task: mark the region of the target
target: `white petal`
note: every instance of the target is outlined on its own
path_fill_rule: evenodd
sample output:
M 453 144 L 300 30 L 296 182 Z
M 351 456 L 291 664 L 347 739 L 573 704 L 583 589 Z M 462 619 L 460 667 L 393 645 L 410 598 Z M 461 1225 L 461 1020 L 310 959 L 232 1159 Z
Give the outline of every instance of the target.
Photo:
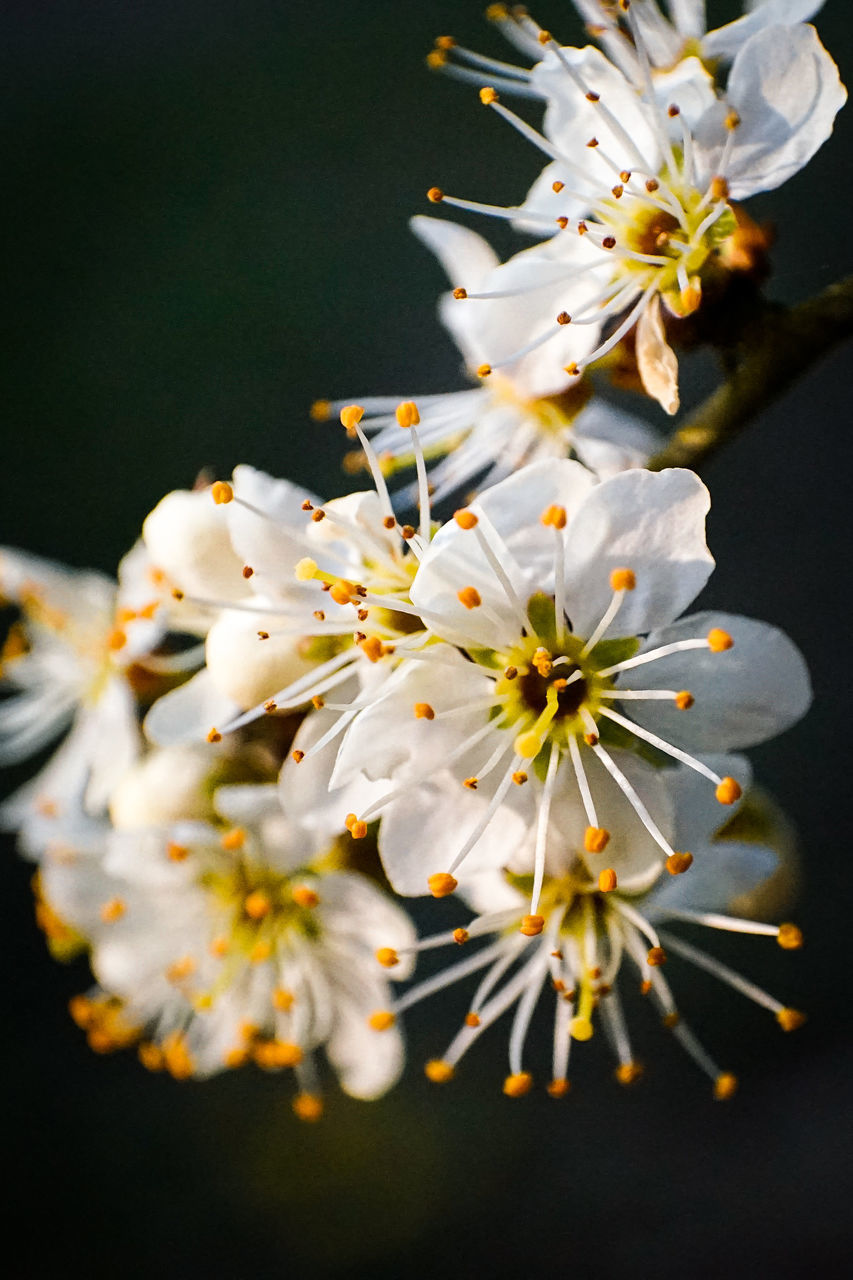
M 405 953 L 416 943 L 416 931 L 405 910 L 389 896 L 364 876 L 353 872 L 339 872 L 323 876 L 319 882 L 320 903 L 316 910 L 322 930 L 331 938 L 339 931 L 363 947 L 368 960 L 368 973 L 376 973 L 375 951 L 384 946 Z M 395 981 L 407 980 L 414 966 L 413 955 L 400 955 L 400 963 L 387 974 Z
M 387 1007 L 387 989 L 380 982 L 364 988 L 358 999 L 337 994 L 333 1032 L 325 1047 L 330 1062 L 338 1074 L 341 1086 L 351 1096 L 367 1100 L 379 1097 L 396 1082 L 402 1071 L 404 1056 L 402 1036 L 398 1028 L 393 1026 L 382 1032 L 375 1032 L 368 1024 L 369 1015 L 378 1008 Z
M 189 595 L 225 601 L 240 599 L 251 593 L 241 573 L 244 563 L 232 548 L 225 506 L 215 504 L 208 490 L 174 491 L 166 495 L 148 516 L 143 525 L 143 537 L 154 566 L 166 574 L 171 584 Z
M 205 668 L 185 684 L 159 698 L 152 706 L 144 721 L 144 731 L 149 740 L 156 745 L 163 746 L 204 741 L 212 728 L 224 725 L 237 716 L 242 709 L 239 704 L 219 691 Z
M 768 624 L 740 616 L 714 612 L 696 613 L 648 636 L 642 651 L 683 639 L 705 636 L 714 627 L 728 632 L 735 642 L 731 649 L 718 653 L 703 649 L 683 652 L 648 663 L 630 675 L 637 681 L 642 671 L 642 687 L 688 690 L 695 696 L 695 706 L 682 712 L 666 701 L 632 702 L 632 718 L 672 743 L 692 751 L 726 751 L 742 749 L 770 739 L 798 721 L 809 707 L 812 695 L 808 672 L 802 655 L 786 634 Z
M 705 0 L 668 0 L 668 5 L 673 23 L 682 37 L 689 38 L 699 38 L 706 32 Z
M 636 326 L 636 356 L 638 369 L 645 391 L 658 402 L 667 414 L 674 415 L 679 409 L 678 363 L 674 352 L 668 343 L 660 312 L 660 297 L 656 293 L 645 307 Z
M 723 806 L 716 798 L 714 784 L 694 770 L 684 765 L 667 772 L 668 784 L 675 806 L 676 833 L 675 842 L 677 848 L 695 852 L 696 848 L 710 844 L 718 832 L 734 815 L 740 806 L 739 802 Z M 721 777 L 734 777 L 745 794 L 751 784 L 752 770 L 749 761 L 742 755 L 710 755 L 703 753 L 700 760 Z
M 824 0 L 747 0 L 744 16 L 706 35 L 701 44 L 703 57 L 731 59 L 737 54 L 749 38 L 769 25 L 790 24 L 807 21 L 823 6 Z
M 757 191 L 772 190 L 801 169 L 831 134 L 835 116 L 846 100 L 846 91 L 839 79 L 837 67 L 810 26 L 766 27 L 748 41 L 736 56 L 727 85 L 727 98 L 742 120 L 735 132 L 734 145 L 725 173 L 732 197 L 739 200 Z M 720 122 L 727 108 L 723 103 L 708 112 L 696 128 L 697 162 L 708 178 L 714 173 L 724 130 Z
M 209 820 L 213 815 L 210 796 L 206 784 L 210 774 L 219 764 L 219 758 L 213 747 L 199 746 L 173 746 L 151 751 L 121 778 L 110 796 L 109 809 L 111 821 L 116 828 L 130 828 L 168 823 L 180 819 Z
M 223 612 L 211 627 L 206 638 L 205 653 L 209 679 L 221 697 L 232 701 L 244 709 L 256 706 L 310 671 L 317 664 L 303 656 L 303 636 L 278 633 L 279 620 L 265 613 Z M 310 625 L 307 610 L 304 618 L 305 626 Z M 259 634 L 262 630 L 268 638 L 262 639 Z
M 707 489 L 693 472 L 671 468 L 656 474 L 638 470 L 627 471 L 596 486 L 568 524 L 566 539 L 567 610 L 576 634 L 587 637 L 599 622 L 611 600 L 610 572 L 617 568 L 631 568 L 636 576 L 636 589 L 624 595 L 620 610 L 609 630 L 609 636 L 637 635 L 668 622 L 689 604 L 707 580 L 714 563 L 705 543 L 704 521 L 710 502 Z
M 243 564 L 251 567 L 255 573 L 250 584 L 254 590 L 276 592 L 281 586 L 292 587 L 294 583 L 294 566 L 305 554 L 304 546 L 297 534 L 302 535 L 309 521 L 301 505 L 307 500 L 318 506 L 320 500 L 308 491 L 285 480 L 276 479 L 248 465 L 239 465 L 233 472 L 234 492 L 237 497 L 265 515 L 259 515 L 237 502 L 228 503 L 225 508 L 228 527 L 235 552 Z
M 759 845 L 723 840 L 694 848 L 694 862 L 685 874 L 674 876 L 663 876 L 643 904 L 643 912 L 653 921 L 664 918 L 668 911 L 727 912 L 739 897 L 753 892 L 775 873 L 779 859 L 772 849 Z

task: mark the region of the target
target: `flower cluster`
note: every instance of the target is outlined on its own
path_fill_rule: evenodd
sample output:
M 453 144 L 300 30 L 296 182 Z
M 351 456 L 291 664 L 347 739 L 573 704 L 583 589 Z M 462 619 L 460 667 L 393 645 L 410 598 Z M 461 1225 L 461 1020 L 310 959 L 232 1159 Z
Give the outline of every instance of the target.
M 523 11 L 494 4 L 489 16 L 535 65 L 530 70 L 481 56 L 442 36 L 429 64 L 479 86 L 481 99 L 549 158 L 520 205 L 494 208 L 431 190 L 434 203 L 507 217 L 540 240 L 503 263 L 476 233 L 452 222 L 416 217 L 413 230 L 436 253 L 453 286 L 439 308 L 476 384 L 441 396 L 316 402 L 314 418 L 339 418 L 371 480 L 365 488 L 328 500 L 243 464 L 228 479 L 168 494 L 152 509 L 114 582 L 8 550 L 0 558 L 0 588 L 16 615 L 3 648 L 0 759 L 16 762 L 63 738 L 36 776 L 1 805 L 0 818 L 35 864 L 36 914 L 55 956 L 88 955 L 95 985 L 72 1001 L 71 1014 L 97 1052 L 134 1047 L 143 1066 L 185 1080 L 247 1065 L 295 1074 L 294 1111 L 308 1121 L 321 1115 L 325 1058 L 348 1094 L 373 1099 L 392 1086 L 403 1066 L 402 1014 L 428 996 L 476 976 L 463 1024 L 425 1071 L 434 1082 L 448 1081 L 471 1044 L 512 1008 L 504 1093 L 518 1097 L 532 1086 L 527 1033 L 546 987 L 554 1004 L 547 1091 L 567 1093 L 570 1051 L 603 1030 L 622 1084 L 638 1078 L 623 997 L 635 985 L 724 1099 L 737 1087 L 681 1018 L 665 964 L 684 960 L 710 972 L 794 1030 L 804 1017 L 679 934 L 681 924 L 768 936 L 790 951 L 803 941 L 796 925 L 764 920 L 765 888 L 780 872 L 780 824 L 741 752 L 794 726 L 812 699 L 805 661 L 785 634 L 759 620 L 692 607 L 715 565 L 704 539 L 710 494 L 692 470 L 648 468 L 657 433 L 601 395 L 606 374 L 674 413 L 679 405 L 677 346 L 690 320 L 722 307 L 735 275 L 757 277 L 766 243 L 735 201 L 783 183 L 823 144 L 845 94 L 808 18 L 818 4 L 758 3 L 729 27 L 706 33 L 703 3 L 576 2 L 602 49 L 563 47 Z M 458 900 L 459 924 L 419 939 L 401 898 Z M 466 954 L 404 989 L 420 952 L 446 948 Z M 544 106 L 541 133 L 502 103 L 513 93 Z M 409 468 L 411 484 L 389 493 L 388 477 Z M 443 499 L 476 486 L 455 511 Z

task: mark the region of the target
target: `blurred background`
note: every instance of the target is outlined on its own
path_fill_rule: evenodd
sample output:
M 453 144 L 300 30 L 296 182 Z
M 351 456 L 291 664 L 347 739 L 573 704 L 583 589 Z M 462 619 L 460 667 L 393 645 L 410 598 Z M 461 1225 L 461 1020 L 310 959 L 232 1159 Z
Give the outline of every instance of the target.
M 782 799 L 803 837 L 802 953 L 785 953 L 762 939 L 711 938 L 713 951 L 811 1016 L 802 1032 L 784 1037 L 768 1015 L 695 973 L 672 972 L 684 1011 L 719 1062 L 741 1075 L 741 1094 L 728 1106 L 712 1103 L 708 1083 L 641 1009 L 631 1020 L 647 1075 L 630 1091 L 616 1086 L 603 1042 L 579 1056 L 569 1099 L 502 1097 L 507 1032 L 494 1028 L 445 1090 L 427 1084 L 420 1064 L 444 1048 L 465 1006 L 458 998 L 419 1007 L 410 1018 L 411 1067 L 402 1085 L 378 1104 L 357 1103 L 332 1091 L 323 1123 L 303 1127 L 290 1113 L 291 1082 L 250 1069 L 199 1086 L 148 1075 L 130 1055 L 95 1058 L 65 1011 L 69 996 L 89 985 L 85 967 L 55 965 L 33 923 L 28 868 L 4 848 L 5 1096 L 13 1139 L 7 1159 L 18 1229 L 31 1254 L 15 1275 L 388 1277 L 552 1274 L 670 1276 L 850 1274 L 850 1087 L 850 732 L 849 623 L 851 416 L 848 348 L 831 355 L 704 472 L 714 499 L 709 538 L 719 566 L 702 602 L 781 624 L 804 649 L 813 671 L 817 703 L 800 728 L 752 754 L 760 781 Z M 164 492 L 191 484 L 201 466 L 223 476 L 244 460 L 330 494 L 342 491 L 340 430 L 308 419 L 314 397 L 425 393 L 463 386 L 456 352 L 433 316 L 443 274 L 406 228 L 430 185 L 504 204 L 520 199 L 537 170 L 537 156 L 477 101 L 475 89 L 428 74 L 423 57 L 441 33 L 501 58 L 508 52 L 476 0 L 283 3 L 279 0 L 5 0 L 0 17 L 7 261 L 2 540 L 64 561 L 111 572 Z M 806 297 L 852 269 L 853 111 L 846 109 L 831 140 L 802 174 L 748 208 L 779 226 L 770 294 L 786 302 Z M 828 0 L 818 28 L 848 82 L 853 71 L 853 30 L 846 0 Z M 571 5 L 543 0 L 535 16 L 567 42 L 582 39 Z M 714 385 L 713 365 L 700 358 L 682 387 L 688 407 Z M 543 1025 L 529 1064 L 546 1072 L 548 1031 Z M 738 5 L 709 2 L 711 19 L 733 17 Z

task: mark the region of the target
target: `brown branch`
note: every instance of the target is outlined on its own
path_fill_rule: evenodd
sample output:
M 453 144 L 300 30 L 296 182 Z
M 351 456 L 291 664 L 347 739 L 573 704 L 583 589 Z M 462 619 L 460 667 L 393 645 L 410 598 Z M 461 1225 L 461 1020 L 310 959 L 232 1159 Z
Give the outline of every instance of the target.
M 747 329 L 740 345 L 743 354 L 731 376 L 678 428 L 665 446 L 648 464 L 653 471 L 672 466 L 685 466 L 695 468 L 740 434 L 755 417 L 789 388 L 793 382 L 835 346 L 853 334 L 853 275 L 830 286 L 819 295 L 792 308 L 766 307 Z

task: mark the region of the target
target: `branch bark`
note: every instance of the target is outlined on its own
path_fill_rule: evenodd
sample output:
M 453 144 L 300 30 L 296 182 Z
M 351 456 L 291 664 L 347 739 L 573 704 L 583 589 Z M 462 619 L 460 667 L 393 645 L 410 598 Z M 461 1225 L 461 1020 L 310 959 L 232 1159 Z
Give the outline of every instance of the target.
M 853 334 L 853 275 L 835 283 L 818 295 L 792 308 L 768 306 L 747 329 L 740 344 L 743 353 L 732 375 L 675 431 L 667 444 L 648 464 L 651 471 L 673 466 L 683 466 L 695 469 L 741 433 L 751 420 L 787 390 L 793 382 L 834 347 Z

